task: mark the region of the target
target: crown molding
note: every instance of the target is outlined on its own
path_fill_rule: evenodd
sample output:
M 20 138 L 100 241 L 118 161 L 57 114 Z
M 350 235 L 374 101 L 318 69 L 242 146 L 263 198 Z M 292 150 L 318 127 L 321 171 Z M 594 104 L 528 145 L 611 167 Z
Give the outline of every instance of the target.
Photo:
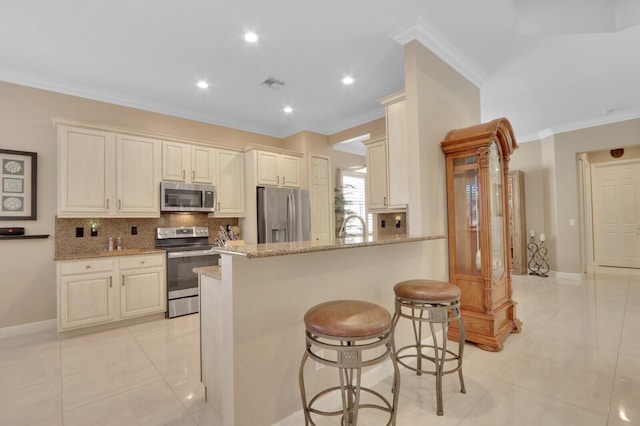
M 516 142 L 521 143 L 535 141 L 539 141 L 545 138 L 553 136 L 557 134 L 586 129 L 599 126 L 617 123 L 640 118 L 640 109 L 634 109 L 624 113 L 610 114 L 606 116 L 599 116 L 563 124 L 544 129 L 540 131 L 523 135 L 516 135 Z
M 423 17 L 418 17 L 416 21 L 389 34 L 392 39 L 403 46 L 412 41 L 417 40 L 468 80 L 476 86 L 480 88 L 487 84 L 488 78 L 445 37 L 432 26 Z
M 18 73 L 5 69 L 0 68 L 0 80 L 10 83 L 77 97 L 141 110 L 200 122 L 217 126 L 278 138 L 284 138 L 283 133 L 252 126 L 245 125 L 232 120 L 213 120 L 209 117 L 193 113 L 186 110 L 173 108 L 166 105 L 154 103 L 127 96 L 121 96 L 80 86 L 63 84 L 55 81 L 43 79 L 23 73 Z

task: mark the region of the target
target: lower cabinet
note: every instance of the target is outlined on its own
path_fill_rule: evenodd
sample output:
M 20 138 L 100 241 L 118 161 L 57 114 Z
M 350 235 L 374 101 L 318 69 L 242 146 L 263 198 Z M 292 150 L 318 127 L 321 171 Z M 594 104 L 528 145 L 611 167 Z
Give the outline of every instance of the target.
M 103 259 L 90 259 L 58 262 L 57 267 L 58 299 L 58 330 L 62 331 L 112 322 L 166 311 L 165 254 L 153 254 L 151 255 L 126 256 Z

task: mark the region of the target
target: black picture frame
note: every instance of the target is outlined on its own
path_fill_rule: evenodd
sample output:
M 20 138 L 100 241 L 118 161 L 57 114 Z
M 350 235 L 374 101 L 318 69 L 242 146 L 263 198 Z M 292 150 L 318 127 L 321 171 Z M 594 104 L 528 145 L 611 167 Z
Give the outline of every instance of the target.
M 0 220 L 37 220 L 37 152 L 32 152 L 20 151 L 0 149 Z

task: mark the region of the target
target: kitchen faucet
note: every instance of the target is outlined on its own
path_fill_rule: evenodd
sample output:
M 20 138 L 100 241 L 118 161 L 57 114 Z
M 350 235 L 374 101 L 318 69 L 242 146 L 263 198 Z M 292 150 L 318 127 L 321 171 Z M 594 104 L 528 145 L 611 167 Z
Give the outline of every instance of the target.
M 352 214 L 345 216 L 341 227 L 339 231 L 338 236 L 339 237 L 343 236 L 347 222 L 351 219 L 354 218 L 358 219 L 361 222 L 362 226 L 362 237 L 364 238 L 366 235 L 366 225 L 364 219 L 360 216 L 355 214 Z

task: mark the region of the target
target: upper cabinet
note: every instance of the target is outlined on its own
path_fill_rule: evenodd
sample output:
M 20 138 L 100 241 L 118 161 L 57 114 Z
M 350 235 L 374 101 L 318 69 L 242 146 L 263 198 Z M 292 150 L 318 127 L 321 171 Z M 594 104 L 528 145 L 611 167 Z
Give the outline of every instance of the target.
M 159 185 L 161 174 L 161 141 L 143 137 L 124 135 L 100 130 L 58 125 L 58 217 L 108 217 L 112 216 L 131 217 L 159 217 Z
M 166 181 L 174 181 L 192 183 L 201 183 L 210 184 L 214 183 L 214 165 L 215 151 L 213 148 L 176 142 L 162 141 L 162 179 Z
M 298 156 L 259 150 L 260 151 L 256 151 L 257 159 L 257 184 L 262 185 L 284 187 L 295 188 L 299 188 L 301 184 L 300 179 L 301 175 L 300 168 L 301 159 L 302 155 Z
M 405 210 L 408 202 L 408 179 L 406 171 L 407 152 L 406 147 L 406 104 L 404 91 L 382 98 L 381 103 L 385 106 L 386 126 L 386 137 L 378 138 L 365 142 L 367 159 L 367 184 L 368 210 Z
M 115 214 L 123 216 L 159 216 L 159 186 L 161 174 L 160 165 L 160 141 L 143 137 L 122 135 L 116 135 L 116 197 L 117 203 Z
M 245 215 L 245 183 L 244 154 L 238 151 L 220 149 L 216 149 L 216 160 L 215 165 L 218 203 L 216 207 L 215 217 L 237 217 Z
M 366 149 L 366 165 L 367 169 L 366 180 L 366 198 L 369 211 L 388 208 L 388 197 L 389 193 L 388 188 L 387 163 L 387 146 L 385 137 L 381 137 L 364 142 Z

